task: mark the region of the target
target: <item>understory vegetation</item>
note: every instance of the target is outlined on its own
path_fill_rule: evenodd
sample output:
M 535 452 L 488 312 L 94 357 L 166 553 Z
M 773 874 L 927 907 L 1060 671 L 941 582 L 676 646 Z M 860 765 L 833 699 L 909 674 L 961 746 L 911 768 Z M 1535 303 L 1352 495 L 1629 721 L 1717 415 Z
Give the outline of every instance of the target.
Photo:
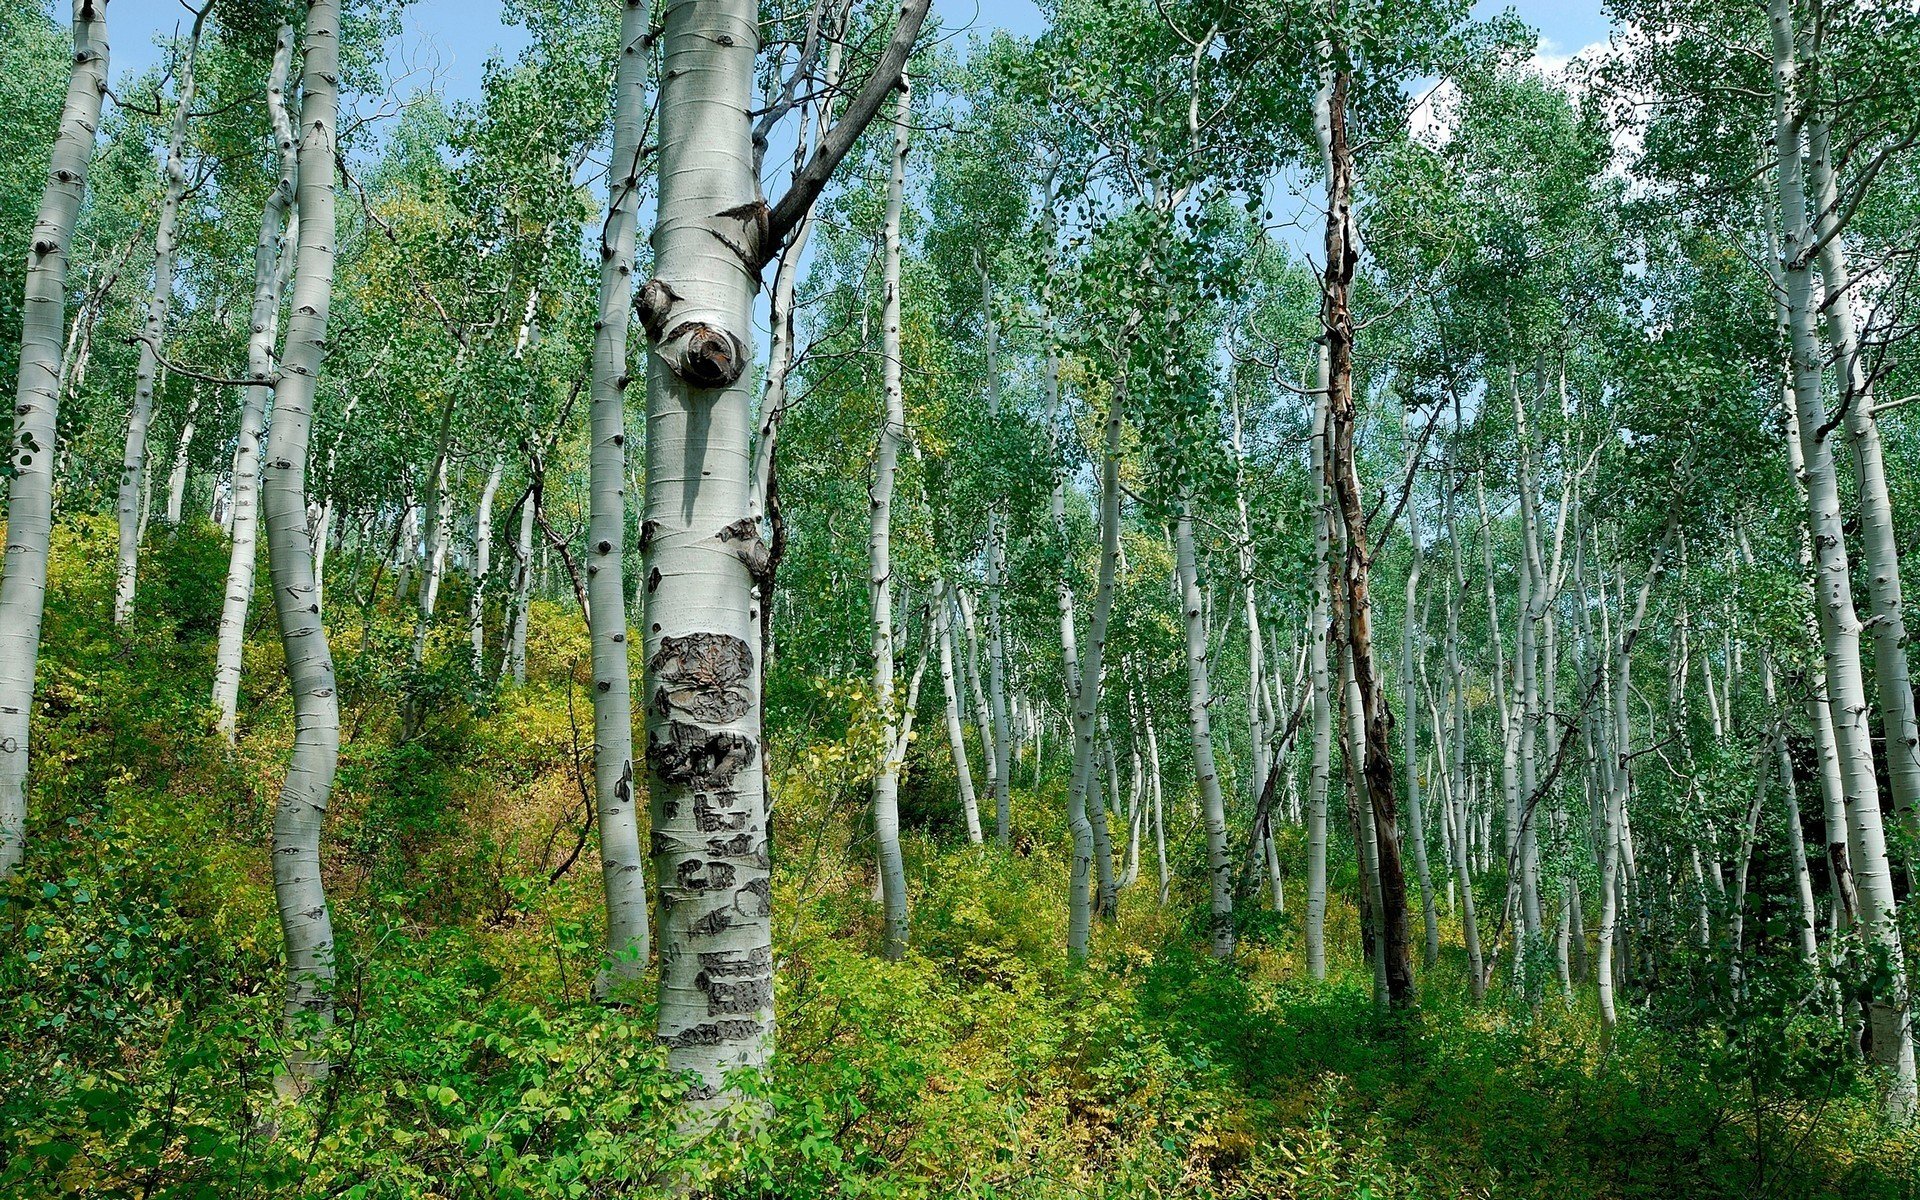
M 386 598 L 342 620 L 340 673 L 347 738 L 330 824 L 331 888 L 343 950 L 334 1075 L 300 1107 L 278 1104 L 280 938 L 262 840 L 291 722 L 270 636 L 248 642 L 253 724 L 229 751 L 200 703 L 214 648 L 208 591 L 226 552 L 213 530 L 183 530 L 156 541 L 148 567 L 152 617 L 131 642 L 109 634 L 111 524 L 80 520 L 59 531 L 53 562 L 61 603 L 43 650 L 44 833 L 0 910 L 0 993 L 14 999 L 0 1034 L 0 1194 L 21 1197 L 543 1197 L 647 1195 L 691 1174 L 714 1196 L 1225 1197 L 1909 1197 L 1920 1174 L 1920 1137 L 1882 1125 L 1871 1088 L 1828 1020 L 1751 996 L 1737 1006 L 1707 954 L 1682 998 L 1654 991 L 1604 1059 L 1590 995 L 1529 1010 L 1518 992 L 1473 1005 L 1454 929 L 1412 1015 L 1375 1008 L 1350 895 L 1356 864 L 1335 854 L 1328 980 L 1305 977 L 1299 911 L 1248 906 L 1236 962 L 1206 955 L 1207 895 L 1183 881 L 1163 908 L 1144 882 L 1122 895 L 1123 921 L 1100 930 L 1084 968 L 1061 959 L 1066 840 L 1058 770 L 1020 771 L 1015 849 L 969 845 L 950 811 L 951 770 L 932 741 L 916 750 L 907 856 L 915 895 L 915 949 L 901 962 L 881 959 L 860 744 L 872 719 L 860 692 L 812 681 L 805 737 L 775 747 L 779 1044 L 770 1076 L 747 1084 L 743 1126 L 713 1135 L 685 1131 L 649 1005 L 608 1011 L 588 996 L 599 955 L 597 859 L 584 819 L 585 684 L 578 611 L 535 601 L 529 683 L 495 692 L 447 668 L 444 716 L 418 741 L 399 746 L 395 649 L 410 635 Z M 1167 820 L 1177 882 L 1200 878 L 1204 839 L 1181 801 Z M 1279 841 L 1290 889 L 1304 849 L 1291 829 Z M 1488 875 L 1482 903 L 1495 906 L 1504 881 Z

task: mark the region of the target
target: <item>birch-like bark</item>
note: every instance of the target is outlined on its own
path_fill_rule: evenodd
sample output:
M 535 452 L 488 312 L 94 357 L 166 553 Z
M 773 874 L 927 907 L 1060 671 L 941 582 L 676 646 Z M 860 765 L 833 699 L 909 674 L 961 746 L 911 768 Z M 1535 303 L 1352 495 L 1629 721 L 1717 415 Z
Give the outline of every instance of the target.
M 430 472 L 431 514 L 427 525 L 421 576 L 417 592 L 413 642 L 410 653 L 412 664 L 417 668 L 424 662 L 426 647 L 437 605 L 437 596 L 443 574 L 451 528 L 451 491 L 450 487 L 451 423 L 456 408 L 450 396 L 444 405 L 439 449 Z
M 73 7 L 73 58 L 55 143 L 29 246 L 10 452 L 4 570 L 0 570 L 0 883 L 10 879 L 19 869 L 24 852 L 32 708 L 45 597 L 53 511 L 53 488 L 67 272 L 72 235 L 86 187 L 107 79 L 109 53 L 104 0 L 75 0 Z
M 472 584 L 467 617 L 470 645 L 472 674 L 477 678 L 484 673 L 485 647 L 484 617 L 486 593 L 491 582 L 493 527 L 493 507 L 504 476 L 504 460 L 496 456 L 492 463 L 476 508 Z
M 1410 501 L 1404 510 L 1409 542 L 1410 564 L 1405 585 L 1400 672 L 1402 710 L 1404 715 L 1403 762 L 1407 785 L 1408 836 L 1412 843 L 1417 880 L 1421 891 L 1424 931 L 1423 965 L 1430 968 L 1437 962 L 1439 949 L 1438 915 L 1426 844 L 1419 764 L 1419 702 L 1416 690 L 1416 645 L 1420 637 L 1417 614 L 1423 555 L 1419 539 L 1416 505 Z M 1409 440 L 1409 464 L 1408 487 L 1413 488 L 1415 476 L 1412 444 Z
M 326 355 L 334 266 L 335 220 L 334 169 L 338 95 L 340 6 L 338 0 L 307 0 L 297 197 L 301 221 L 281 375 L 275 387 L 274 414 L 263 463 L 262 501 L 267 529 L 270 575 L 294 714 L 294 743 L 274 819 L 273 877 L 286 950 L 285 1025 L 293 1046 L 288 1062 L 289 1081 L 295 1088 L 325 1076 L 330 1066 L 318 1039 L 332 1023 L 336 965 L 330 913 L 321 875 L 320 840 L 340 750 L 339 708 L 332 660 L 318 601 L 307 518 L 306 467 L 318 377 Z
M 996 816 L 996 843 L 1004 848 L 1009 843 L 1011 815 L 1011 761 L 1007 708 L 1007 648 L 1002 593 L 1005 580 L 1005 535 L 997 506 L 989 506 L 986 553 L 986 597 L 988 604 L 989 667 L 988 687 L 993 738 L 992 777 Z M 985 330 L 985 359 L 988 418 L 997 427 L 1001 407 L 998 352 L 998 330 L 993 308 L 991 275 L 983 265 L 980 272 L 982 291 L 982 317 Z
M 195 90 L 195 65 L 205 20 L 212 7 L 211 0 L 197 10 L 180 67 L 164 172 L 164 186 L 156 227 L 152 289 L 146 308 L 141 334 L 135 393 L 131 407 L 116 512 L 119 526 L 114 622 L 123 627 L 133 618 L 137 584 L 137 563 L 141 534 L 141 497 L 147 482 L 148 438 L 159 366 L 159 348 L 165 336 L 172 300 L 178 210 L 187 186 L 183 153 Z
M 1090 887 L 1095 855 L 1095 830 L 1087 811 L 1094 775 L 1094 743 L 1108 622 L 1111 614 L 1120 540 L 1120 500 L 1119 469 L 1124 411 L 1127 392 L 1124 356 L 1106 416 L 1100 497 L 1101 547 L 1095 603 L 1079 669 L 1080 684 L 1073 713 L 1074 757 L 1067 798 L 1068 823 L 1073 845 L 1070 872 L 1068 949 L 1069 961 L 1083 961 L 1087 955 L 1091 909 Z M 1131 322 L 1121 342 L 1124 347 L 1136 322 Z
M 521 501 L 519 523 L 514 545 L 515 554 L 510 598 L 508 603 L 506 643 L 502 664 L 502 678 L 523 686 L 526 681 L 526 652 L 532 573 L 533 534 L 536 521 L 535 506 L 538 501 L 538 479 L 530 479 L 528 495 Z M 536 458 L 529 458 L 529 470 L 536 472 L 541 468 Z
M 604 957 L 594 989 L 602 999 L 631 1000 L 632 983 L 644 971 L 650 951 L 645 862 L 640 846 L 632 742 L 631 680 L 623 564 L 627 519 L 626 388 L 630 379 L 627 346 L 631 318 L 643 127 L 647 118 L 648 8 L 644 0 L 625 0 L 620 27 L 608 208 L 600 240 L 600 273 L 590 392 L 590 490 L 587 575 L 589 632 L 593 675 L 595 798 L 607 922 Z M 524 672 L 524 650 L 516 644 L 516 679 Z
M 1324 929 L 1327 900 L 1328 794 L 1330 780 L 1332 733 L 1332 698 L 1329 662 L 1331 516 L 1326 481 L 1327 367 L 1324 347 L 1319 354 L 1311 439 L 1311 491 L 1313 496 L 1314 600 L 1309 632 L 1309 680 L 1312 691 L 1312 733 L 1307 805 L 1306 962 L 1311 977 L 1322 981 L 1326 976 Z
M 277 150 L 278 175 L 264 202 L 255 247 L 255 273 L 247 348 L 249 387 L 244 391 L 232 468 L 230 552 L 219 628 L 212 698 L 219 730 L 230 745 L 234 742 L 247 617 L 253 593 L 257 554 L 260 447 L 265 426 L 282 297 L 294 256 L 289 249 L 299 233 L 292 209 L 296 184 L 297 146 L 284 92 L 290 75 L 294 32 L 289 22 L 279 27 L 266 89 L 267 106 Z
M 946 725 L 950 752 L 955 772 L 957 793 L 963 813 L 970 843 L 977 845 L 982 843 L 983 835 L 961 713 L 960 693 L 956 681 L 952 608 L 952 602 L 944 577 L 935 577 L 933 600 Z
M 1913 836 L 1920 839 L 1920 721 L 1916 720 L 1914 694 L 1908 656 L 1897 536 L 1869 372 L 1863 364 L 1853 305 L 1853 284 L 1842 237 L 1835 226 L 1840 206 L 1831 155 L 1829 127 L 1823 120 L 1809 123 L 1809 169 L 1815 210 L 1820 216 L 1818 259 L 1825 292 L 1823 304 L 1828 345 L 1837 365 L 1845 424 L 1855 466 L 1860 529 L 1874 656 L 1874 677 L 1877 685 L 1889 785 L 1895 809 Z
M 907 435 L 901 362 L 901 224 L 911 102 L 909 82 L 901 75 L 893 125 L 893 150 L 883 229 L 882 374 L 883 408 L 870 490 L 869 588 L 873 685 L 888 749 L 872 781 L 873 817 L 885 918 L 884 956 L 895 961 L 904 956 L 909 937 L 906 883 L 899 837 L 898 770 L 891 748 L 900 741 L 900 717 L 894 692 L 893 595 L 891 544 L 891 511 L 900 451 Z M 1004 725 L 1003 709 L 996 711 L 996 739 Z
M 199 388 L 196 384 L 191 390 L 168 479 L 168 487 L 164 521 L 170 527 L 177 527 L 181 522 L 186 488 L 189 474 L 191 445 L 196 429 L 196 420 L 200 395 Z
M 1209 708 L 1211 700 L 1207 661 L 1207 637 L 1202 609 L 1189 500 L 1184 499 L 1176 524 L 1176 560 L 1182 596 L 1182 616 L 1185 632 L 1189 729 L 1193 746 L 1196 783 L 1200 791 L 1207 845 L 1210 892 L 1210 944 L 1214 957 L 1231 958 L 1236 947 L 1232 907 L 1232 862 L 1228 847 L 1224 806 L 1212 744 Z
M 1842 771 L 1854 881 L 1866 934 L 1882 949 L 1890 968 L 1886 986 L 1868 1002 L 1874 1058 L 1888 1073 L 1886 1100 L 1889 1115 L 1901 1122 L 1912 1120 L 1919 1106 L 1910 1005 L 1893 884 L 1881 815 L 1859 644 L 1862 630 L 1854 605 L 1842 510 L 1823 397 L 1810 266 L 1817 234 L 1808 210 L 1802 155 L 1803 115 L 1799 108 L 1797 46 L 1790 0 L 1772 0 L 1770 7 L 1775 97 L 1775 141 L 1781 254 L 1791 351 L 1793 393 L 1805 468 L 1808 524 L 1816 551 L 1816 589 L 1831 708 Z
M 1443 516 L 1451 549 L 1454 585 L 1446 601 L 1446 648 L 1452 709 L 1450 792 L 1447 802 L 1453 825 L 1453 868 L 1457 878 L 1464 947 L 1468 957 L 1472 995 L 1476 1002 L 1484 997 L 1486 973 L 1477 920 L 1476 902 L 1471 869 L 1471 827 L 1470 786 L 1467 775 L 1466 754 L 1468 707 L 1466 671 L 1460 654 L 1459 607 L 1467 585 L 1453 505 L 1453 487 L 1442 488 Z
M 660 1034 L 671 1070 L 699 1073 L 690 1100 L 718 1099 L 727 1070 L 760 1068 L 770 1055 L 773 1029 L 767 805 L 760 765 L 760 694 L 754 649 L 759 631 L 757 575 L 768 551 L 751 516 L 752 394 L 745 382 L 759 269 L 729 247 L 750 247 L 765 213 L 754 172 L 749 109 L 759 40 L 758 10 L 746 0 L 668 0 L 661 12 L 658 220 L 652 236 L 655 275 L 642 290 L 638 308 L 648 336 L 646 501 L 640 539 L 647 582 L 646 672 L 647 754 L 660 911 Z
M 990 707 L 986 699 L 980 655 L 981 639 L 978 632 L 973 601 L 963 588 L 955 588 L 955 597 L 966 638 L 966 674 L 972 701 L 976 729 L 983 751 L 985 777 L 991 790 L 1001 766 L 994 754 Z

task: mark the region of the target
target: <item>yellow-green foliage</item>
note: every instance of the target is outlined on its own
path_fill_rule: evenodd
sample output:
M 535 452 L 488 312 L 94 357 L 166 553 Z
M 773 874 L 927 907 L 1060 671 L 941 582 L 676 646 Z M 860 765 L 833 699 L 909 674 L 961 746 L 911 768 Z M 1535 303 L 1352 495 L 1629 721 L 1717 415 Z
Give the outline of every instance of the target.
M 58 1197 L 968 1197 L 999 1200 L 1165 1197 L 1316 1198 L 1790 1196 L 1883 1200 L 1915 1194 L 1920 1142 L 1875 1124 L 1861 1084 L 1761 1073 L 1751 1047 L 1630 1020 L 1612 1058 L 1600 1059 L 1590 1010 L 1468 1005 L 1455 926 L 1416 1017 L 1387 1018 L 1372 1007 L 1351 907 L 1336 893 L 1329 928 L 1336 972 L 1324 985 L 1303 978 L 1298 914 L 1250 913 L 1238 962 L 1204 957 L 1205 897 L 1182 885 L 1164 910 L 1146 881 L 1123 895 L 1119 924 L 1098 929 L 1090 963 L 1070 970 L 1062 952 L 1067 847 L 1057 778 L 1016 790 L 1014 850 L 909 834 L 914 948 L 901 963 L 880 960 L 864 795 L 874 751 L 870 700 L 859 686 L 815 680 L 810 713 L 776 731 L 774 755 L 778 1044 L 775 1068 L 718 1127 L 683 1127 L 648 1009 L 602 1010 L 586 998 L 598 951 L 598 870 L 587 820 L 591 730 L 577 613 L 536 604 L 527 687 L 449 687 L 424 731 L 403 741 L 397 698 L 423 682 L 393 672 L 407 614 L 359 607 L 343 580 L 332 585 L 348 741 L 326 843 L 343 967 L 334 1079 L 296 1105 L 275 1100 L 278 945 L 265 839 L 290 727 L 268 616 L 256 616 L 239 748 L 222 746 L 205 711 L 212 635 L 194 579 L 218 576 L 222 547 L 212 533 L 184 532 L 157 546 L 142 585 L 155 610 L 125 641 L 109 631 L 108 526 L 83 522 L 60 534 L 43 682 L 29 866 L 0 902 L 0 1197 Z M 1176 861 L 1194 852 L 1184 797 L 1168 797 Z M 464 647 L 453 637 L 427 671 L 454 672 Z M 1774 1042 L 1818 1047 L 1807 1026 L 1786 1026 Z M 932 738 L 914 769 L 935 771 L 945 742 Z M 1281 852 L 1297 868 L 1302 848 L 1290 830 Z

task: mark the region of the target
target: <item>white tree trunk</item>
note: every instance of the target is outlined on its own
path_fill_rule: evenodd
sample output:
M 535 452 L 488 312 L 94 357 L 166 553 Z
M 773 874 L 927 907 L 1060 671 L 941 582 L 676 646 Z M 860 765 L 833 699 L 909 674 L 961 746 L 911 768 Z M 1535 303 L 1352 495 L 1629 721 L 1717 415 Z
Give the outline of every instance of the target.
M 474 558 L 468 612 L 468 621 L 472 672 L 476 678 L 484 674 L 485 646 L 484 616 L 487 589 L 491 582 L 493 523 L 493 508 L 504 473 L 504 460 L 495 456 L 481 493 L 475 514 Z
M 632 740 L 631 679 L 623 566 L 627 519 L 626 388 L 629 376 L 627 344 L 631 318 L 643 127 L 647 119 L 648 10 L 644 0 L 626 0 L 621 19 L 608 209 L 600 241 L 601 263 L 590 397 L 590 503 L 587 564 L 588 620 L 594 683 L 595 796 L 607 924 L 604 958 L 594 986 L 597 996 L 631 1002 L 631 984 L 645 969 L 650 953 L 645 864 L 640 845 Z M 516 680 L 524 675 L 523 642 L 514 648 Z
M 648 356 L 646 498 L 640 539 L 648 588 L 645 685 L 654 860 L 660 895 L 660 1035 L 672 1070 L 698 1073 L 693 1101 L 717 1100 L 728 1070 L 758 1068 L 768 1060 L 773 1034 L 770 878 L 755 645 L 759 636 L 757 576 L 768 551 L 751 516 L 752 393 L 745 383 L 758 274 L 727 249 L 753 241 L 762 207 L 754 172 L 749 111 L 759 38 L 758 11 L 744 0 L 693 0 L 664 8 L 658 115 L 659 216 L 652 238 L 655 277 L 643 288 L 638 307 L 654 353 Z
M 1889 1074 L 1886 1098 L 1889 1113 L 1901 1123 L 1912 1119 L 1919 1106 L 1909 999 L 1894 890 L 1881 815 L 1859 644 L 1862 628 L 1854 606 L 1840 495 L 1826 421 L 1809 259 L 1816 231 L 1809 217 L 1802 162 L 1802 117 L 1799 111 L 1795 34 L 1789 0 L 1772 0 L 1770 13 L 1773 41 L 1781 247 L 1791 351 L 1793 392 L 1805 469 L 1808 523 L 1816 551 L 1818 606 L 1829 692 L 1847 809 L 1853 875 L 1866 932 L 1885 952 L 1892 970 L 1886 985 L 1868 1005 L 1875 1059 Z
M 1207 640 L 1188 501 L 1184 501 L 1176 525 L 1176 559 L 1182 594 L 1182 615 L 1185 631 L 1189 728 L 1193 745 L 1196 782 L 1200 791 L 1207 843 L 1210 890 L 1210 944 L 1214 957 L 1231 958 L 1235 945 L 1232 905 L 1232 863 L 1227 841 L 1224 804 L 1216 768 L 1210 728 L 1210 688 L 1206 658 Z
M 278 176 L 263 205 L 255 252 L 255 275 L 247 348 L 249 378 L 255 382 L 244 391 L 232 470 L 231 499 L 231 546 L 218 635 L 212 699 L 219 730 L 230 745 L 234 741 L 247 619 L 253 592 L 257 554 L 260 447 L 265 427 L 281 301 L 294 257 L 290 248 L 299 234 L 292 208 L 296 184 L 297 150 L 292 123 L 286 107 L 285 90 L 290 73 L 294 33 L 290 23 L 280 25 L 266 89 L 267 104 L 278 154 Z
M 1842 239 L 1833 227 L 1839 207 L 1826 123 L 1814 122 L 1809 128 L 1811 174 L 1816 210 L 1822 217 L 1819 263 L 1825 290 L 1823 307 L 1828 344 L 1836 361 L 1848 435 L 1856 471 L 1861 538 L 1874 654 L 1874 675 L 1878 691 L 1890 789 L 1896 809 L 1914 837 L 1920 838 L 1920 731 L 1907 652 L 1899 552 L 1870 375 L 1862 363 L 1853 305 L 1853 286 Z
M 956 777 L 957 794 L 962 808 L 970 843 L 978 845 L 984 841 L 976 794 L 965 740 L 959 691 L 956 680 L 951 597 L 944 578 L 935 577 L 933 602 L 948 742 Z
M 137 583 L 137 561 L 142 529 L 142 496 L 147 484 L 148 434 L 159 367 L 159 349 L 165 336 L 172 299 L 177 216 L 186 185 L 183 152 L 195 89 L 194 68 L 205 18 L 212 6 L 209 2 L 198 12 L 179 70 L 177 91 L 168 144 L 161 204 L 156 223 L 153 281 L 142 328 L 135 393 L 130 412 L 117 508 L 119 532 L 114 615 L 115 625 L 124 626 L 133 618 Z
M 306 467 L 318 376 L 325 358 L 334 268 L 334 173 L 340 14 L 339 0 L 307 0 L 297 200 L 302 216 L 292 288 L 292 310 L 274 400 L 274 415 L 263 464 L 262 498 L 268 538 L 270 575 L 295 719 L 294 744 L 274 819 L 273 876 L 286 949 L 285 1021 L 294 1046 L 287 1066 L 294 1086 L 326 1075 L 329 1066 L 317 1038 L 332 1024 L 335 971 L 334 938 L 321 872 L 320 840 L 339 755 L 339 711 L 332 659 L 318 604 L 307 520 Z
M 1095 853 L 1095 829 L 1088 813 L 1089 802 L 1101 803 L 1093 791 L 1095 735 L 1108 623 L 1113 605 L 1114 580 L 1120 545 L 1120 500 L 1119 469 L 1126 388 L 1123 361 L 1122 376 L 1115 381 L 1106 420 L 1100 499 L 1101 549 L 1095 605 L 1079 671 L 1079 685 L 1073 713 L 1073 766 L 1068 789 L 1068 823 L 1073 845 L 1070 872 L 1068 951 L 1070 961 L 1084 960 L 1087 954 L 1091 911 L 1090 885 Z
M 168 479 L 168 490 L 164 520 L 169 527 L 176 527 L 181 523 L 190 464 L 190 452 L 200 395 L 197 385 L 191 391 Z
M 909 937 L 906 881 L 899 837 L 898 768 L 892 749 L 901 739 L 901 719 L 894 691 L 893 592 L 891 545 L 891 511 L 900 451 L 907 437 L 901 362 L 901 223 L 911 101 L 908 80 L 901 76 L 894 122 L 893 154 L 884 221 L 882 341 L 883 410 L 870 492 L 869 587 L 873 684 L 888 749 L 872 781 L 873 816 L 885 917 L 884 955 L 894 961 L 905 955 Z M 996 740 L 1003 741 L 1004 707 L 996 709 Z
M 1307 805 L 1306 960 L 1310 976 L 1323 981 L 1327 972 L 1324 931 L 1327 896 L 1328 802 L 1331 767 L 1333 695 L 1328 656 L 1328 639 L 1330 620 L 1331 518 L 1326 478 L 1328 410 L 1326 353 L 1323 348 L 1319 357 L 1311 438 L 1311 493 L 1313 497 L 1313 571 L 1314 605 L 1310 620 L 1308 661 L 1312 701 L 1312 736 Z
M 1407 784 L 1407 837 L 1411 841 L 1417 880 L 1420 888 L 1424 928 L 1423 965 L 1430 968 L 1437 962 L 1439 947 L 1438 916 L 1426 842 L 1422 793 L 1418 759 L 1419 751 L 1420 704 L 1416 692 L 1416 647 L 1420 637 L 1417 610 L 1423 557 L 1415 504 L 1410 498 L 1405 511 L 1409 543 L 1410 565 L 1405 585 L 1400 672 L 1404 745 L 1403 763 Z M 1415 480 L 1412 445 L 1409 441 L 1409 489 Z
M 73 60 L 45 188 L 37 211 L 28 257 L 22 320 L 22 339 L 13 415 L 4 571 L 0 573 L 0 883 L 10 879 L 19 869 L 24 851 L 31 714 L 44 606 L 52 520 L 56 430 L 69 247 L 86 187 L 107 79 L 109 53 L 104 0 L 75 0 L 73 7 Z

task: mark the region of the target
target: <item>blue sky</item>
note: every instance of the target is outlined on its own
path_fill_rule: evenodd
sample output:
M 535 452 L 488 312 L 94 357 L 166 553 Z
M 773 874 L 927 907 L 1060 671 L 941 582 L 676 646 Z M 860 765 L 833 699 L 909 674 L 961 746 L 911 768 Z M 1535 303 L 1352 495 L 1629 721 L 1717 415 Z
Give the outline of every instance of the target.
M 495 49 L 514 50 L 521 44 L 519 31 L 502 25 L 499 0 L 416 0 L 406 12 L 407 33 L 394 51 L 395 64 L 436 65 L 448 96 L 458 99 L 476 95 L 484 62 Z M 1549 52 L 1570 53 L 1588 44 L 1606 40 L 1608 23 L 1597 0 L 1478 0 L 1476 14 L 1489 15 L 1511 6 L 1523 20 L 1541 31 Z M 159 57 L 154 42 L 190 20 L 181 0 L 113 0 L 110 14 L 115 74 L 153 64 Z M 935 0 L 937 13 L 949 27 L 986 30 L 998 27 L 1029 36 L 1043 28 L 1039 8 L 1029 0 Z

